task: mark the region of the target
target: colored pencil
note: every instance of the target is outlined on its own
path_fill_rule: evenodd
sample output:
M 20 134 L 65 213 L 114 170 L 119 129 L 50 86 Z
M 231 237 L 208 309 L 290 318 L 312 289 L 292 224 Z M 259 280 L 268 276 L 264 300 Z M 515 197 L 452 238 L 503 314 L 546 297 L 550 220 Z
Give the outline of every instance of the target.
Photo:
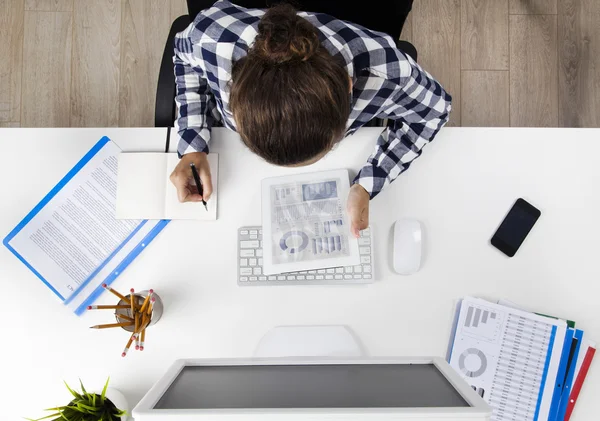
M 134 333 L 130 338 L 125 347 L 124 350 L 121 355 L 124 357 L 126 356 L 130 347 L 132 343 L 135 339 L 136 335 Z
M 155 296 L 154 298 L 153 296 L 150 301 L 150 305 L 148 306 L 147 313 L 151 320 L 152 313 L 153 309 L 153 305 L 156 300 Z
M 144 350 L 145 340 L 146 329 L 144 328 L 141 333 L 141 340 L 139 350 L 142 351 Z
M 110 287 L 105 283 L 104 284 L 103 282 L 102 287 L 112 293 L 116 296 L 120 298 L 121 300 L 126 301 L 129 305 L 130 301 L 130 300 L 123 295 L 118 292 L 112 288 Z
M 139 339 L 138 330 L 140 322 L 140 315 L 139 313 L 135 313 L 135 321 L 134 326 L 135 324 L 134 331 L 137 336 L 136 337 L 136 342 L 135 349 L 138 350 L 139 350 Z
M 151 289 L 150 288 L 149 293 L 146 297 L 140 310 L 141 313 L 144 313 L 146 309 L 153 294 L 153 289 Z
M 87 307 L 88 310 L 97 309 L 129 309 L 130 307 L 129 303 L 128 305 L 92 305 Z
M 125 322 L 121 323 L 114 323 L 110 324 L 96 325 L 89 328 L 96 329 L 103 329 L 107 328 L 124 327 L 131 326 L 134 324 L 131 322 Z

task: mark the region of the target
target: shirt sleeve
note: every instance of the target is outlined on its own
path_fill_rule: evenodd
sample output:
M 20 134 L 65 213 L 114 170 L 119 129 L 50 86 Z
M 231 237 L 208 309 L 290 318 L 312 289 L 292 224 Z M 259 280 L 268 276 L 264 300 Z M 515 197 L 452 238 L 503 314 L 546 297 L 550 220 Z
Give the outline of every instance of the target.
M 401 79 L 399 83 L 392 89 L 390 105 L 377 117 L 390 119 L 390 124 L 380 136 L 374 151 L 356 177 L 354 183 L 361 184 L 373 199 L 386 186 L 396 179 L 421 153 L 423 147 L 434 139 L 439 130 L 448 122 L 452 98 L 433 77 L 426 72 L 410 56 L 405 56 L 411 68 L 409 76 Z
M 178 151 L 180 156 L 194 152 L 208 152 L 208 144 L 210 140 L 211 129 L 218 115 L 214 96 L 208 84 L 204 73 L 198 65 L 194 67 L 191 63 L 198 60 L 193 54 L 194 46 L 190 37 L 190 33 L 195 30 L 193 23 L 184 31 L 176 35 L 174 46 L 174 70 L 175 74 L 177 114 L 175 127 L 179 136 Z

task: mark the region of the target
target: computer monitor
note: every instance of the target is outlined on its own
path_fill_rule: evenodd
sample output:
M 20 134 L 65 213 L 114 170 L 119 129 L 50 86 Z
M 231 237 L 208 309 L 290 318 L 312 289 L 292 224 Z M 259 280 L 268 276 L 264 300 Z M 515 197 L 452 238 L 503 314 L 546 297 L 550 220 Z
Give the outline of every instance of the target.
M 360 358 L 242 359 L 197 359 L 176 361 L 133 410 L 133 415 L 137 421 L 164 420 L 193 420 L 213 419 L 260 420 L 341 419 L 356 420 L 360 419 L 421 420 L 427 419 L 488 420 L 492 410 L 442 358 Z

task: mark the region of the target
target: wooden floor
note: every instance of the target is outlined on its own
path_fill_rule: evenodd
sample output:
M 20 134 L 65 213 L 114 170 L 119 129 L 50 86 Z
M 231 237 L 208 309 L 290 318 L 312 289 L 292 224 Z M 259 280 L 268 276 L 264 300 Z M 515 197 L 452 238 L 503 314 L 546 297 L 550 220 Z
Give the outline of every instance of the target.
M 402 37 L 414 43 L 419 52 L 419 62 L 444 85 L 454 98 L 451 124 L 458 126 L 549 126 L 600 127 L 600 0 L 416 0 Z M 160 60 L 171 22 L 186 11 L 185 0 L 0 0 L 0 127 L 152 126 L 156 84 Z

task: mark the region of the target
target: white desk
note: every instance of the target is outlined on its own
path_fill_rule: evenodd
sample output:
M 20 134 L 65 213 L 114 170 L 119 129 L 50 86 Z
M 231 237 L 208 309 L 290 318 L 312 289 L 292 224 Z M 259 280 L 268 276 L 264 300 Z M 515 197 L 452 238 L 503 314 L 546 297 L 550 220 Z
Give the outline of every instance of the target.
M 115 283 L 119 290 L 154 288 L 162 297 L 166 307 L 160 323 L 148 331 L 146 350 L 119 357 L 128 336 L 118 330 L 95 331 L 86 327 L 111 320 L 109 312 L 89 312 L 79 319 L 69 312 L 37 278 L 3 246 L 0 250 L 0 276 L 3 300 L 0 309 L 2 348 L 0 394 L 3 405 L 0 420 L 43 415 L 40 409 L 68 402 L 68 395 L 63 389 L 62 378 L 75 385 L 79 376 L 90 388 L 99 385 L 110 375 L 112 385 L 124 392 L 134 406 L 175 358 L 228 357 L 250 357 L 261 336 L 274 326 L 292 324 L 347 324 L 357 333 L 372 356 L 445 355 L 454 300 L 466 295 L 508 299 L 535 310 L 575 320 L 593 338 L 600 340 L 600 271 L 597 240 L 600 229 L 600 129 L 486 129 L 446 128 L 407 172 L 371 203 L 371 222 L 374 229 L 377 283 L 367 286 L 337 287 L 238 287 L 236 283 L 236 231 L 239 226 L 260 223 L 260 180 L 268 175 L 344 167 L 357 171 L 371 151 L 379 129 L 364 129 L 343 142 L 333 153 L 309 168 L 291 169 L 272 167 L 249 153 L 233 133 L 215 129 L 211 150 L 220 154 L 219 211 L 217 222 L 172 222 Z M 101 136 L 107 134 L 125 150 L 164 150 L 165 129 L 1 129 L 0 134 L 0 234 L 3 238 Z M 392 221 L 405 216 L 418 217 L 426 226 L 426 255 L 423 270 L 408 278 L 391 272 L 390 248 Z M 543 211 L 540 220 L 516 256 L 510 260 L 489 245 L 489 239 L 516 198 L 522 196 Z M 594 363 L 574 415 L 575 421 L 600 413 L 600 401 L 592 396 L 600 387 L 600 364 Z M 99 303 L 113 303 L 114 297 L 104 294 Z

